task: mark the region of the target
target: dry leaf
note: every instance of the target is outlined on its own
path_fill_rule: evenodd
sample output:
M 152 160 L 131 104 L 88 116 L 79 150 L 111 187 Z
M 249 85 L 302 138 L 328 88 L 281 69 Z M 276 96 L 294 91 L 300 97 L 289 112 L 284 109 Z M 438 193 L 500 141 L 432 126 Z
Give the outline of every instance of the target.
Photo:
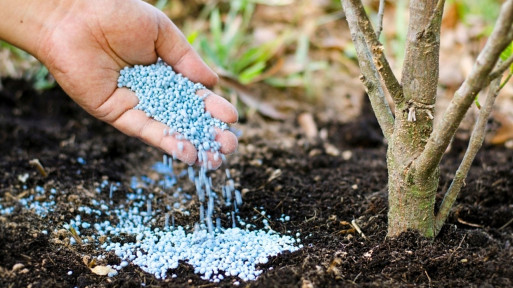
M 443 29 L 454 29 L 456 26 L 461 20 L 460 14 L 459 11 L 460 11 L 459 7 L 459 3 L 455 2 L 449 4 L 447 8 L 445 9 L 442 21 L 442 25 Z
M 343 278 L 343 275 L 340 270 L 338 266 L 342 264 L 342 259 L 338 257 L 335 257 L 330 263 L 327 269 L 327 272 L 333 275 L 336 279 L 340 279 Z
M 98 265 L 100 266 L 95 266 L 95 267 L 90 269 L 94 274 L 102 276 L 108 275 L 111 272 L 116 272 L 116 270 L 109 266 L 102 266 Z
M 491 144 L 495 145 L 499 145 L 504 143 L 511 139 L 513 139 L 513 122 L 510 118 L 505 115 L 498 113 L 496 113 L 495 118 L 495 120 L 499 122 L 502 125 L 498 129 L 495 134 L 490 141 Z

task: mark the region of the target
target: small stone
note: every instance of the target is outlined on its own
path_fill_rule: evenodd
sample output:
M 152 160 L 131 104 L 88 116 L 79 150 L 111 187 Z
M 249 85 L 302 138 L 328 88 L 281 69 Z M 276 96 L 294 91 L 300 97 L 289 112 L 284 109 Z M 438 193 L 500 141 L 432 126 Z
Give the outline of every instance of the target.
M 328 155 L 334 156 L 338 156 L 340 155 L 340 151 L 333 145 L 329 143 L 325 143 L 324 146 L 325 150 Z
M 24 268 L 25 267 L 24 264 L 20 263 L 16 263 L 18 264 L 14 264 L 12 268 L 12 271 L 15 272 Z
M 348 159 L 349 161 L 352 157 L 352 151 L 348 150 L 344 151 L 342 153 L 342 158 L 347 161 Z

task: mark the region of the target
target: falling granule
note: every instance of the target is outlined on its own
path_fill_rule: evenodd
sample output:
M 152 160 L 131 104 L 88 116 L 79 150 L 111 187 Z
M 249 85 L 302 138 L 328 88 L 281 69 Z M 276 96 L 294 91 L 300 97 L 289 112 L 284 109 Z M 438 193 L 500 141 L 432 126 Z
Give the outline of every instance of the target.
M 229 169 L 225 169 L 227 182 L 221 188 L 224 204 L 234 209 L 230 214 L 232 219 L 232 228 L 223 230 L 218 216 L 216 220 L 216 231 L 214 227 L 215 205 L 220 203 L 217 193 L 214 189 L 211 178 L 207 173 L 211 165 L 207 160 L 206 150 L 214 153 L 214 159 L 219 159 L 220 144 L 214 140 L 216 135 L 214 128 L 227 129 L 228 125 L 214 118 L 206 111 L 202 97 L 196 95 L 197 90 L 206 89 L 203 85 L 191 82 L 180 74 L 176 74 L 171 67 L 160 60 L 155 64 L 122 69 L 117 86 L 130 88 L 139 97 L 139 103 L 135 108 L 144 111 L 149 116 L 169 126 L 169 130 L 164 131 L 164 135 L 172 135 L 178 133 L 177 140 L 183 138 L 190 141 L 198 151 L 198 161 L 204 164 L 197 170 L 190 166 L 187 170 L 188 178 L 195 184 L 199 205 L 199 222 L 195 226 L 194 232 L 187 234 L 181 227 L 173 231 L 139 231 L 138 241 L 134 243 L 126 243 L 121 246 L 117 242 L 105 245 L 106 250 L 114 250 L 119 257 L 130 260 L 158 278 L 164 278 L 168 269 L 178 268 L 178 260 L 185 260 L 195 267 L 196 272 L 202 274 L 204 279 L 212 279 L 219 281 L 223 276 L 220 271 L 224 271 L 224 276 L 237 276 L 246 281 L 255 279 L 260 273 L 253 268 L 257 264 L 267 262 L 267 256 L 274 255 L 283 250 L 295 251 L 296 240 L 292 238 L 282 237 L 273 232 L 251 231 L 242 230 L 236 227 L 237 206 L 242 205 L 242 194 L 236 189 Z M 136 227 L 125 228 L 121 221 L 118 233 L 124 233 L 126 228 L 131 231 Z M 179 141 L 178 150 L 183 151 L 183 143 Z M 168 227 L 168 216 L 164 227 Z M 138 222 L 132 219 L 126 223 Z M 144 224 L 137 227 L 147 228 Z M 147 215 L 151 216 L 149 208 Z M 224 155 L 221 156 L 226 163 Z

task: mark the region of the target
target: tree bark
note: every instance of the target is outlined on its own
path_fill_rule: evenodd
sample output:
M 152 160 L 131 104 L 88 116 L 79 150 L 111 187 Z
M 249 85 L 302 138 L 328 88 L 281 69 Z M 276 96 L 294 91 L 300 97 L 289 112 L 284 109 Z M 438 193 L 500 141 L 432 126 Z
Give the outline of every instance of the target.
M 388 237 L 396 236 L 410 229 L 418 231 L 425 237 L 435 237 L 435 217 L 434 213 L 435 203 L 435 197 L 438 185 L 438 173 L 434 173 L 429 179 L 416 179 L 414 173 L 407 173 L 409 167 L 405 167 L 397 152 L 402 150 L 393 144 L 390 145 L 387 160 L 389 174 L 388 183 L 388 197 L 389 201 L 388 224 Z M 396 145 L 399 142 L 395 141 Z
M 497 22 L 493 31 L 479 55 L 472 69 L 461 86 L 459 87 L 433 132 L 430 137 L 423 152 L 416 163 L 419 175 L 430 175 L 439 165 L 444 153 L 466 113 L 480 90 L 489 85 L 491 74 L 497 76 L 501 75 L 500 71 L 506 67 L 502 66 L 492 71 L 501 53 L 513 40 L 513 0 L 507 0 L 502 6 Z

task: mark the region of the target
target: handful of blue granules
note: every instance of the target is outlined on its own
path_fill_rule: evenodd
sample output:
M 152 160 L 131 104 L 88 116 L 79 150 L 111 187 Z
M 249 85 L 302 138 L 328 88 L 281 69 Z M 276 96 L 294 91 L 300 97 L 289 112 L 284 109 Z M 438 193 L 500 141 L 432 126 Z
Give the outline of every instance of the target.
M 199 90 L 207 89 L 200 83 L 194 83 L 180 73 L 176 73 L 169 65 L 159 59 L 157 63 L 147 66 L 137 65 L 133 67 L 126 67 L 121 71 L 118 80 L 118 87 L 126 87 L 134 91 L 139 99 L 139 103 L 134 109 L 142 110 L 150 117 L 171 127 L 168 131 L 162 131 L 166 135 L 172 135 L 178 132 L 177 140 L 185 139 L 191 142 L 198 151 L 201 159 L 205 151 L 218 152 L 220 148 L 220 143 L 215 141 L 216 134 L 214 126 L 222 130 L 228 129 L 228 125 L 218 119 L 212 117 L 209 112 L 205 111 L 205 105 L 203 100 L 209 93 L 200 96 L 195 93 Z

